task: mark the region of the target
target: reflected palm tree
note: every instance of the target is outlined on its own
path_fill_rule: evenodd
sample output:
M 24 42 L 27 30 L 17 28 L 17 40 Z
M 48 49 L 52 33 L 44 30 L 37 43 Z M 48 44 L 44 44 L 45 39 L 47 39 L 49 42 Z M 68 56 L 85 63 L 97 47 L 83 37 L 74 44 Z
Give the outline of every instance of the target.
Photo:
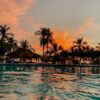
M 36 87 L 36 91 L 41 95 L 37 98 L 40 100 L 45 100 L 47 95 L 50 96 L 53 92 L 53 88 L 51 84 L 49 83 L 51 83 L 50 80 L 50 76 L 52 72 L 50 71 L 49 73 L 47 69 L 48 67 L 47 68 L 43 67 L 42 66 L 41 72 L 42 70 L 41 77 L 41 84 L 40 84 Z

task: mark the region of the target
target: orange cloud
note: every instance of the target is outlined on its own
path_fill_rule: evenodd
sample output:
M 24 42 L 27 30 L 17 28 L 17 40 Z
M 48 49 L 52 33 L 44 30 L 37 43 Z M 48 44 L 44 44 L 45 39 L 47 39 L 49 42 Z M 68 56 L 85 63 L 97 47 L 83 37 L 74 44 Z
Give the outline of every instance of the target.
M 61 29 L 63 30 L 59 29 L 55 29 L 53 30 L 54 32 L 54 38 L 56 42 L 60 45 L 62 45 L 66 50 L 66 48 L 70 48 L 73 44 L 73 41 L 79 37 L 84 37 L 84 41 L 87 41 L 89 45 L 90 44 L 92 46 L 94 46 L 94 43 L 90 36 L 87 35 L 89 31 L 92 32 L 94 32 L 94 34 L 96 30 L 100 30 L 100 24 L 96 23 L 97 22 L 93 19 L 91 19 L 86 21 L 82 24 L 84 25 L 82 25 L 76 29 L 72 30 L 68 29 L 70 30 L 66 29 Z
M 10 26 L 11 27 L 11 31 L 15 34 L 15 37 L 19 40 L 24 37 L 26 32 L 22 29 L 20 25 L 21 17 L 27 13 L 29 11 L 33 4 L 35 4 L 35 1 L 37 0 L 3 0 L 1 1 L 0 2 L 0 24 L 6 24 Z
M 70 32 L 68 30 L 54 29 L 53 28 L 54 35 L 53 36 L 57 44 L 61 45 L 62 47 L 63 45 L 63 48 L 67 49 L 72 46 L 73 42 L 73 36 L 70 36 Z
M 41 49 L 39 45 L 39 41 L 37 36 L 36 38 L 33 33 L 23 29 L 21 25 L 21 17 L 25 22 L 25 23 L 29 28 L 29 26 L 36 29 L 40 27 L 41 24 L 38 22 L 36 22 L 36 18 L 35 20 L 34 16 L 24 16 L 28 14 L 26 13 L 33 7 L 31 6 L 35 6 L 36 2 L 36 0 L 3 0 L 1 1 L 0 2 L 0 24 L 2 25 L 6 24 L 11 27 L 11 30 L 10 31 L 14 34 L 16 39 L 19 41 L 21 41 L 23 39 L 27 39 L 30 43 L 32 46 L 32 47 L 36 48 L 34 49 L 38 51 L 37 52 L 41 53 Z
M 91 18 L 93 19 L 90 19 L 84 22 L 83 25 L 81 25 L 78 29 L 74 30 L 76 38 L 77 37 L 82 37 L 83 36 L 86 41 L 92 46 L 95 46 L 95 44 L 92 38 L 91 37 L 91 32 L 93 34 L 94 33 L 95 35 L 96 31 L 100 30 L 100 24 L 95 21 L 95 19 Z
M 86 21 L 85 21 L 82 26 L 81 26 L 77 29 L 76 29 L 75 33 L 79 35 L 79 34 L 83 34 L 89 31 L 95 31 L 100 29 L 100 24 L 96 23 L 97 22 L 93 19 L 91 19 Z

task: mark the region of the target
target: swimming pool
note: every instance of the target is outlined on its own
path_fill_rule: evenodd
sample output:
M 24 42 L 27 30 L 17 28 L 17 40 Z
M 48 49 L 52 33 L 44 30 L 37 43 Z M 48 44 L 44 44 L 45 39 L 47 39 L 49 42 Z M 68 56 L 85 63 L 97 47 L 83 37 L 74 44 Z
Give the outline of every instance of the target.
M 81 67 L 54 67 L 45 67 L 41 66 L 37 67 L 33 66 L 29 67 L 21 66 L 0 66 L 0 100 L 100 100 L 100 68 L 96 67 L 95 68 L 91 67 L 79 68 Z

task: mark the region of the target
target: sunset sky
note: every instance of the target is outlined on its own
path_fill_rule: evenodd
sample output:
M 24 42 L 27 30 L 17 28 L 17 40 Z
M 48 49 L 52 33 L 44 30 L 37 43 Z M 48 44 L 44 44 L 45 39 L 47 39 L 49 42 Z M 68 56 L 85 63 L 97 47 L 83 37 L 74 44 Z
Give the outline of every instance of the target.
M 68 48 L 72 45 L 72 41 L 79 37 L 83 36 L 85 41 L 86 39 L 89 43 L 90 44 L 94 46 L 99 42 L 100 42 L 100 0 L 1 0 L 0 3 L 0 23 L 1 25 L 6 24 L 11 27 L 11 32 L 15 34 L 15 38 L 19 41 L 22 39 L 26 39 L 29 40 L 33 47 L 36 48 L 37 52 L 41 52 L 41 49 L 40 49 L 38 37 L 34 35 L 34 32 L 40 28 L 41 27 L 49 27 L 54 33 L 54 37 L 57 43 L 58 43 L 64 47 L 64 48 Z

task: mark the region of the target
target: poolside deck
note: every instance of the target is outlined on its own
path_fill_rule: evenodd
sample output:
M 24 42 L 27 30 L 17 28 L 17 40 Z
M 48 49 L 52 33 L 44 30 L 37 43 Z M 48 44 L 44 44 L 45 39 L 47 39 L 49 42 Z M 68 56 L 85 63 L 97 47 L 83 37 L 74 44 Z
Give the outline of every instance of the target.
M 60 67 L 100 67 L 100 65 L 96 65 L 88 64 L 50 64 L 36 63 L 0 63 L 0 66 L 49 66 L 53 67 L 51 66 Z

